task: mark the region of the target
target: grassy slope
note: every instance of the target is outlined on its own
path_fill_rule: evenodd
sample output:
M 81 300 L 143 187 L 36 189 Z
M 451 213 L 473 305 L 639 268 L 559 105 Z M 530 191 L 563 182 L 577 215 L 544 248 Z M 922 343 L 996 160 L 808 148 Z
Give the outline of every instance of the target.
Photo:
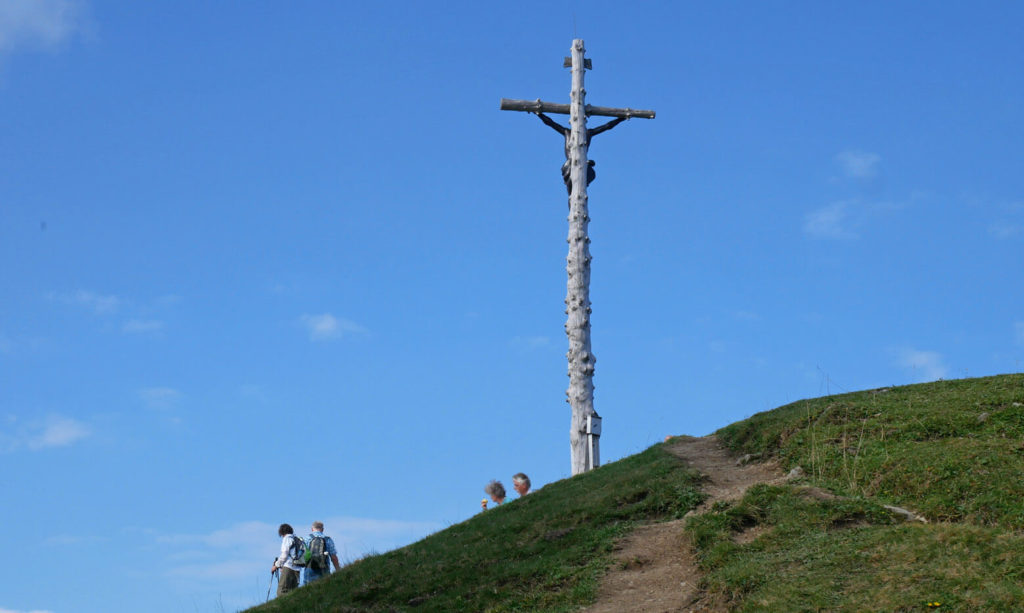
M 799 464 L 809 473 L 801 484 L 754 487 L 741 502 L 718 505 L 712 512 L 689 520 L 687 527 L 707 576 L 703 582 L 711 600 L 738 611 L 1024 611 L 1024 375 L 952 381 L 833 396 L 791 404 L 724 428 L 718 435 L 736 451 L 765 453 L 778 458 L 787 469 Z M 402 549 L 360 561 L 325 580 L 254 611 L 570 611 L 592 599 L 614 541 L 639 521 L 681 516 L 699 500 L 694 479 L 658 446 L 582 476 L 550 485 L 527 498 L 487 512 Z M 931 519 L 928 525 L 902 523 L 880 505 L 897 503 Z M 845 496 L 823 501 L 807 484 Z M 756 540 L 740 543 L 735 537 L 749 528 L 758 528 Z
M 310 612 L 371 611 L 569 611 L 593 599 L 599 577 L 605 570 L 614 540 L 629 531 L 639 520 L 680 517 L 702 500 L 696 476 L 683 469 L 680 461 L 656 447 L 580 476 L 554 483 L 524 498 L 490 510 L 401 549 L 364 559 L 319 582 L 294 592 L 252 611 Z
M 723 506 L 689 523 L 712 598 L 737 610 L 834 611 L 1024 611 L 1024 411 L 1024 375 L 950 381 L 834 396 L 795 403 L 726 427 L 717 434 L 736 451 L 764 453 L 778 457 L 787 469 L 799 465 L 809 473 L 804 481 L 846 496 L 845 500 L 820 500 L 798 485 L 754 488 L 739 504 Z M 934 522 L 927 525 L 898 523 L 879 503 L 897 504 L 914 510 Z M 753 542 L 739 545 L 734 536 L 756 525 L 764 533 Z
M 889 503 L 908 506 L 934 521 L 961 521 L 1020 530 L 1024 528 L 1024 374 L 949 381 L 833 396 L 794 403 L 723 428 L 718 434 L 733 450 L 777 455 L 787 468 L 800 464 L 819 483 L 846 495 L 874 497 Z

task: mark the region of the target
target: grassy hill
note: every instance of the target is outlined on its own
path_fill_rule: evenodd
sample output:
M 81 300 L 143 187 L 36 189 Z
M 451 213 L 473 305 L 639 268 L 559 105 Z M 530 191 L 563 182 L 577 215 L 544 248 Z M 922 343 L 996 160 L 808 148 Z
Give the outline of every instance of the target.
M 682 468 L 679 460 L 655 448 L 579 476 L 551 484 L 526 497 L 489 510 L 399 550 L 365 558 L 316 583 L 300 589 L 253 611 L 311 612 L 384 611 L 570 611 L 592 599 L 614 541 L 642 521 L 680 517 L 701 501 L 697 477 Z
M 815 611 L 1024 611 L 1024 375 L 1008 375 L 874 390 L 797 402 L 726 427 L 717 434 L 736 452 L 775 455 L 787 469 L 800 465 L 808 474 L 805 481 L 845 497 L 822 501 L 798 486 L 753 488 L 741 503 L 692 520 L 687 528 L 693 535 L 710 597 L 739 611 Z M 899 522 L 879 504 L 892 504 L 911 509 L 931 521 L 928 525 Z M 749 544 L 736 544 L 734 535 L 753 526 L 765 532 Z
M 717 432 L 732 450 L 777 458 L 786 470 L 800 465 L 807 476 L 783 486 L 756 486 L 735 504 L 717 504 L 710 512 L 691 517 L 685 525 L 703 571 L 704 605 L 739 611 L 1024 611 L 1024 374 L 865 391 L 798 402 L 757 415 Z M 681 517 L 700 503 L 699 480 L 658 444 L 646 451 L 577 477 L 551 484 L 528 497 L 481 514 L 402 549 L 361 560 L 322 581 L 252 611 L 571 611 L 593 600 L 600 577 L 608 566 L 613 542 L 641 522 Z M 929 519 L 929 524 L 903 522 L 882 504 L 906 507 Z

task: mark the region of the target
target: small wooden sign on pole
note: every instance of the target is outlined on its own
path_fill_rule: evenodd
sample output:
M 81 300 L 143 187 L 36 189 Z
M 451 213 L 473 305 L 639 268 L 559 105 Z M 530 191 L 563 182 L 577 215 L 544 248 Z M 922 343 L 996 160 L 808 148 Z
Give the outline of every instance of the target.
M 599 441 L 601 433 L 601 418 L 597 413 L 593 413 L 587 416 L 587 428 L 586 432 L 587 440 L 587 449 L 586 470 L 592 470 L 600 465 L 599 448 Z

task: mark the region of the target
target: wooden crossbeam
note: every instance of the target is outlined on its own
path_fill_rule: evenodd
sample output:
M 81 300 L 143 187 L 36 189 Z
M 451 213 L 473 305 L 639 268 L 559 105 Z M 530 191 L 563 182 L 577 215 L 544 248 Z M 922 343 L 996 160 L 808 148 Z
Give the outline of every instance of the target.
M 507 110 L 531 112 L 540 112 L 570 115 L 570 105 L 546 102 L 539 100 L 522 100 L 501 98 L 500 110 Z M 655 111 L 624 108 L 600 107 L 587 104 L 584 108 L 586 116 L 600 116 L 634 118 L 644 118 L 651 119 L 655 118 Z

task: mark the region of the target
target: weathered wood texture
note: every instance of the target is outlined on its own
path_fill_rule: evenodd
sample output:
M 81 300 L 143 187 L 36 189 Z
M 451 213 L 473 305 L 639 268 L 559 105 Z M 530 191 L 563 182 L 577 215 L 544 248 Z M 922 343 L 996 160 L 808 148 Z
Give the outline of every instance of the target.
M 501 98 L 500 110 L 509 110 L 531 112 L 539 112 L 559 114 L 571 114 L 571 105 L 546 102 L 539 100 L 522 100 Z M 588 105 L 584 105 L 585 116 L 600 116 L 634 118 L 646 118 L 651 119 L 655 118 L 655 111 L 624 108 L 603 107 Z
M 655 111 L 624 108 L 595 107 L 585 103 L 584 74 L 591 61 L 584 57 L 585 51 L 582 40 L 575 39 L 566 65 L 572 68 L 571 104 L 558 104 L 535 100 L 501 99 L 500 110 L 565 114 L 570 116 L 570 139 L 567 151 L 570 175 L 568 254 L 567 261 L 566 333 L 569 341 L 568 362 L 569 387 L 566 393 L 572 412 L 570 432 L 571 468 L 573 476 L 599 466 L 600 419 L 593 407 L 593 376 L 596 359 L 591 348 L 590 323 L 591 306 L 589 296 L 591 261 L 588 232 L 589 217 L 587 189 L 588 149 L 586 121 L 587 116 L 605 116 L 627 118 L 655 118 Z M 588 436 L 587 422 L 598 424 L 596 431 Z
M 588 232 L 589 220 L 587 190 L 588 149 L 586 121 L 584 78 L 584 48 L 582 39 L 574 39 L 572 47 L 572 84 L 570 110 L 570 175 L 572 188 L 569 198 L 569 222 L 567 266 L 568 275 L 566 305 L 567 320 L 565 328 L 569 343 L 568 358 L 569 386 L 566 393 L 572 411 L 570 433 L 571 459 L 571 471 L 573 475 L 587 471 L 589 467 L 595 466 L 591 457 L 586 433 L 588 417 L 595 413 L 593 398 L 594 392 L 593 377 L 596 360 L 591 349 L 590 302 L 589 295 L 591 260 Z

